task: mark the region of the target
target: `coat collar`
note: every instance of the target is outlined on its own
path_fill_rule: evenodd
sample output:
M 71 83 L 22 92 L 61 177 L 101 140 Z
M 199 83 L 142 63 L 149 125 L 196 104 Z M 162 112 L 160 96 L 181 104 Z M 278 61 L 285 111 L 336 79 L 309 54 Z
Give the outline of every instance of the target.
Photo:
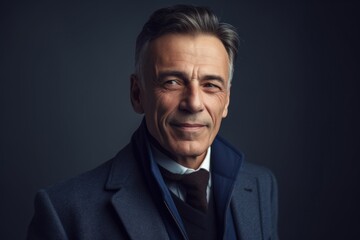
M 229 209 L 230 201 L 233 195 L 233 191 L 238 174 L 242 165 L 243 159 L 243 155 L 239 152 L 234 149 L 224 140 L 221 137 L 217 136 L 214 141 L 212 145 L 211 164 L 212 178 L 213 182 L 213 189 L 214 197 L 217 208 L 217 216 L 221 223 L 221 230 L 224 234 L 224 239 L 234 239 L 236 234 L 235 235 L 235 230 L 236 226 L 233 225 L 232 214 Z

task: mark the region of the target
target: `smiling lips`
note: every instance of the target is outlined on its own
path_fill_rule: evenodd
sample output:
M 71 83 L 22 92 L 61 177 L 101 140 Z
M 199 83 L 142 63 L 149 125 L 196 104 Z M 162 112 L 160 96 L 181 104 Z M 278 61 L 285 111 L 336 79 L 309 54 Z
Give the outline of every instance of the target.
M 172 123 L 171 125 L 176 128 L 183 131 L 195 131 L 199 130 L 204 127 L 206 127 L 206 125 L 205 124 L 191 123 Z

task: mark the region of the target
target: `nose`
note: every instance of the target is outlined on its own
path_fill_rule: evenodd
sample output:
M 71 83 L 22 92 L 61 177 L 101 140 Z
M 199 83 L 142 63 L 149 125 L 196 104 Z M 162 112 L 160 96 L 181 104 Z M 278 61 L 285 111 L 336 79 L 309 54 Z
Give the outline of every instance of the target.
M 184 92 L 179 106 L 180 110 L 190 113 L 195 113 L 200 112 L 204 110 L 204 107 L 203 98 L 200 86 L 195 82 L 191 82 L 184 89 Z

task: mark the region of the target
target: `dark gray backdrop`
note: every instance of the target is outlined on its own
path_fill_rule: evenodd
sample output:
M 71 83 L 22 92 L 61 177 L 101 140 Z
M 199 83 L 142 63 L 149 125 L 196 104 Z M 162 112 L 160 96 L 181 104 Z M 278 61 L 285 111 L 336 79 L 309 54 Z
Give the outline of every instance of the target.
M 209 6 L 217 12 L 221 19 L 236 26 L 243 41 L 236 67 L 231 96 L 230 114 L 223 124 L 221 134 L 245 153 L 248 161 L 265 165 L 273 170 L 278 179 L 280 211 L 279 231 L 281 239 L 355 239 L 360 225 L 358 208 L 359 178 L 358 167 L 359 133 L 359 96 L 357 87 L 359 78 L 359 38 L 358 9 L 355 1 L 325 3 L 300 1 L 283 4 L 266 1 L 199 1 L 182 2 Z M 174 1 L 120 1 L 2 1 L 0 7 L 1 34 L 0 43 L 0 101 L 0 239 L 23 239 L 33 212 L 33 198 L 37 189 L 48 186 L 90 169 L 111 158 L 129 139 L 142 118 L 131 110 L 129 98 L 129 77 L 133 69 L 133 53 L 135 38 L 142 25 L 154 9 L 178 2 Z

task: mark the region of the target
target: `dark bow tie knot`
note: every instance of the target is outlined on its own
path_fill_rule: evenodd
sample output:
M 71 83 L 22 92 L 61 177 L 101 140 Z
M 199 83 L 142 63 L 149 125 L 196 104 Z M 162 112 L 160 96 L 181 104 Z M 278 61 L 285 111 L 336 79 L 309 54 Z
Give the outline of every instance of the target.
M 207 209 L 207 192 L 206 192 L 209 179 L 209 172 L 204 169 L 201 169 L 195 172 L 188 174 L 175 174 L 170 172 L 160 166 L 160 170 L 164 178 L 170 181 L 176 182 L 180 184 L 184 187 L 186 194 L 185 202 L 191 206 L 206 213 Z

